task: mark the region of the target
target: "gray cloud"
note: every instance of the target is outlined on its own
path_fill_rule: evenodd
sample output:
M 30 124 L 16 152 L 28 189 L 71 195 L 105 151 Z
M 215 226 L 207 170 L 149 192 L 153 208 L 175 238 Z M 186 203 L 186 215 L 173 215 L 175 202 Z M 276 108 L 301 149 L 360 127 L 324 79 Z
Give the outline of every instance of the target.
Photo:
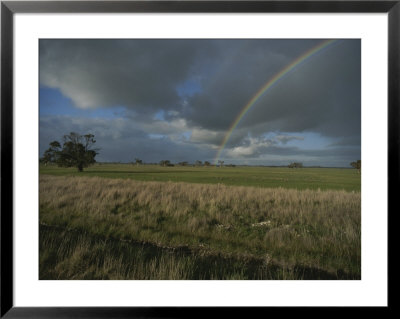
M 313 150 L 309 149 L 303 149 L 296 147 L 284 147 L 266 143 L 260 143 L 247 146 L 241 146 L 230 149 L 228 153 L 230 156 L 230 161 L 234 163 L 243 163 L 243 159 L 252 159 L 248 162 L 254 164 L 256 163 L 264 165 L 267 163 L 270 165 L 285 165 L 294 162 L 301 162 L 308 166 L 314 165 L 333 166 L 339 166 L 350 167 L 350 162 L 354 161 L 355 158 L 359 159 L 361 154 L 359 148 L 355 147 L 340 147 L 328 150 L 322 149 Z
M 302 136 L 285 135 L 284 135 L 279 135 L 274 138 L 283 144 L 285 144 L 290 141 L 295 140 L 304 140 L 304 137 Z
M 99 154 L 97 158 L 98 161 L 117 161 L 130 162 L 137 156 L 148 163 L 153 162 L 157 163 L 161 160 L 168 159 L 174 162 L 185 161 L 193 162 L 196 160 L 211 160 L 215 154 L 213 150 L 206 148 L 201 144 L 197 145 L 189 142 L 181 135 L 185 131 L 177 124 L 172 124 L 169 129 L 165 128 L 163 124 L 158 128 L 154 126 L 150 128 L 147 123 L 136 123 L 129 119 L 122 119 L 82 118 L 66 116 L 42 116 L 40 119 L 40 155 L 49 147 L 49 143 L 55 140 L 61 141 L 63 135 L 73 132 L 77 132 L 81 134 L 91 133 L 95 135 L 96 141 L 96 147 L 100 148 Z

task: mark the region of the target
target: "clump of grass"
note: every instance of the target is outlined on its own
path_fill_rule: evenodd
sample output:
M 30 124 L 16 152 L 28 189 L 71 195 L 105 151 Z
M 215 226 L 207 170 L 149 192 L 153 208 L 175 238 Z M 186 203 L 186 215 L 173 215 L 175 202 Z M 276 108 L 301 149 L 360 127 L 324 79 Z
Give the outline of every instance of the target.
M 61 177 L 40 175 L 40 219 L 41 223 L 78 231 L 89 236 L 99 236 L 108 240 L 146 242 L 160 248 L 185 247 L 199 256 L 220 256 L 224 258 L 269 260 L 269 264 L 274 265 L 285 271 L 285 276 L 297 269 L 313 269 L 333 275 L 340 274 L 342 278 L 360 278 L 361 269 L 361 194 L 342 191 L 292 190 L 277 188 L 273 189 L 216 185 L 163 182 L 142 182 L 131 180 L 110 179 L 79 177 Z M 78 253 L 89 248 L 83 245 L 75 252 L 77 260 L 92 260 Z M 77 267 L 90 268 L 97 262 L 93 261 L 89 265 Z M 65 265 L 61 267 L 72 269 L 75 273 L 77 268 Z M 119 263 L 118 259 L 107 264 Z M 88 277 L 95 275 L 88 270 Z

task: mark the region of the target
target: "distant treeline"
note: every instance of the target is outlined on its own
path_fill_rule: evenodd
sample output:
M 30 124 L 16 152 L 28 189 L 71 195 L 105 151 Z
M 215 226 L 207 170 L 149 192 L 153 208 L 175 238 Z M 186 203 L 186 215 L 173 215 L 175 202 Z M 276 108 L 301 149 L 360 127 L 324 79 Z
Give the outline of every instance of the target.
M 135 165 L 161 165 L 160 162 L 147 162 L 149 163 L 144 162 L 138 163 L 134 162 L 110 161 L 105 162 L 96 162 L 97 165 L 108 165 L 112 164 L 115 165 L 119 164 L 130 165 L 134 164 Z M 267 165 L 257 164 L 253 165 L 245 164 L 224 164 L 223 167 L 274 167 L 279 168 L 288 167 L 292 164 L 286 165 Z M 198 166 L 218 166 L 215 164 L 207 164 L 207 160 L 200 165 L 196 165 L 196 163 L 191 163 L 186 161 L 173 163 L 169 161 L 169 164 L 164 166 L 187 166 L 191 167 Z M 303 165 L 302 168 L 329 168 L 352 169 L 353 167 L 328 166 L 313 165 Z

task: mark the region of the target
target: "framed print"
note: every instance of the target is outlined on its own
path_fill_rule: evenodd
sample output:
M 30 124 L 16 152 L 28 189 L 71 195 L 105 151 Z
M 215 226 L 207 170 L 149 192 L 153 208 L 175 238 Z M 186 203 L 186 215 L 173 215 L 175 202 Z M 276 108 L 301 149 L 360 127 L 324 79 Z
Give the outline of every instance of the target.
M 389 218 L 398 184 L 399 142 L 399 29 L 400 5 L 396 1 L 25 1 L 1 1 L 1 317 L 178 317 L 235 311 L 269 311 L 282 307 L 389 307 Z

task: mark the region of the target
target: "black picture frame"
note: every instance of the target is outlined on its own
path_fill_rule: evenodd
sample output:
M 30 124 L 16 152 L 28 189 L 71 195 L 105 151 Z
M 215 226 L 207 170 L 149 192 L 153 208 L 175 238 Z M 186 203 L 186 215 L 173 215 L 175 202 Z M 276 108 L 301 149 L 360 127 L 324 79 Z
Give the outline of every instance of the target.
M 371 1 L 367 0 L 349 1 L 282 1 L 273 1 L 1 1 L 1 276 L 0 280 L 1 290 L 1 317 L 11 318 L 152 318 L 203 317 L 212 314 L 217 316 L 235 314 L 251 316 L 254 311 L 264 311 L 280 313 L 281 309 L 274 308 L 254 307 L 250 309 L 241 309 L 219 307 L 215 308 L 167 307 L 158 308 L 136 307 L 88 307 L 36 308 L 14 307 L 13 298 L 13 157 L 13 14 L 18 13 L 86 13 L 159 12 L 163 13 L 238 12 L 254 13 L 259 12 L 282 13 L 294 12 L 315 13 L 388 13 L 388 19 L 388 184 L 388 226 L 396 205 L 395 201 L 399 187 L 399 155 L 400 131 L 398 123 L 400 119 L 399 105 L 400 99 L 399 89 L 400 83 L 400 1 Z M 388 298 L 388 307 L 381 308 L 390 309 L 392 298 Z M 389 263 L 390 240 L 388 236 L 388 261 Z M 303 307 L 297 315 L 301 315 Z M 332 310 L 335 315 L 337 309 Z

